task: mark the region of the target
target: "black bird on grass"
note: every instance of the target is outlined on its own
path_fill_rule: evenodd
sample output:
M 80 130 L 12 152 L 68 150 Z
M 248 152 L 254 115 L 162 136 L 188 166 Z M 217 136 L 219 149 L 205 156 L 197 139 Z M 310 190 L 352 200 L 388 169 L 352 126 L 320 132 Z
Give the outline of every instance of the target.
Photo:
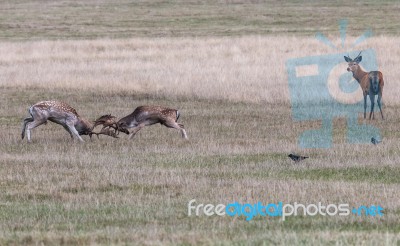
M 305 156 L 302 156 L 291 154 L 287 156 L 290 158 L 295 162 L 299 162 L 310 157 Z
M 371 139 L 371 143 L 375 145 L 379 144 L 381 141 L 382 140 L 378 140 L 373 137 Z

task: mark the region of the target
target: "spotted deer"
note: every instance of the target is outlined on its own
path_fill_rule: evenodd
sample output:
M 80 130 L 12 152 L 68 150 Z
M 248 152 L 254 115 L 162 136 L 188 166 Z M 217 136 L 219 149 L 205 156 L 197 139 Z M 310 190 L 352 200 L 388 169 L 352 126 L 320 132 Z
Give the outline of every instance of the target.
M 382 93 L 384 84 L 383 76 L 380 71 L 375 71 L 367 72 L 362 69 L 359 64 L 362 60 L 361 52 L 356 58 L 352 59 L 348 56 L 344 56 L 345 61 L 348 62 L 348 66 L 347 71 L 352 72 L 353 76 L 361 86 L 363 92 L 364 102 L 364 120 L 366 117 L 367 99 L 367 95 L 369 95 L 371 103 L 371 109 L 369 119 L 374 119 L 374 107 L 375 95 L 378 95 L 377 102 L 383 120 L 384 118 L 381 106 Z
M 188 139 L 186 132 L 183 125 L 177 122 L 180 116 L 180 112 L 178 110 L 160 106 L 139 106 L 130 114 L 120 119 L 117 123 L 117 127 L 119 131 L 125 131 L 132 128 L 132 130 L 129 134 L 129 139 L 133 138 L 137 132 L 146 126 L 148 126 L 159 123 L 169 128 L 174 128 L 180 131 L 182 138 Z
M 114 132 L 108 129 L 102 129 L 102 131 L 97 133 L 93 131 L 94 127 L 99 124 L 96 122 L 91 122 L 82 117 L 78 115 L 77 111 L 66 103 L 58 101 L 42 101 L 35 104 L 28 109 L 29 113 L 32 117 L 24 118 L 21 136 L 23 140 L 26 132 L 28 142 L 31 142 L 31 130 L 37 127 L 50 121 L 63 126 L 66 131 L 70 134 L 71 138 L 76 137 L 79 141 L 84 142 L 84 141 L 80 135 L 89 135 L 90 137 L 94 134 L 98 135 L 102 134 L 111 136 L 116 137 L 115 130 Z M 109 115 L 110 118 L 114 116 Z

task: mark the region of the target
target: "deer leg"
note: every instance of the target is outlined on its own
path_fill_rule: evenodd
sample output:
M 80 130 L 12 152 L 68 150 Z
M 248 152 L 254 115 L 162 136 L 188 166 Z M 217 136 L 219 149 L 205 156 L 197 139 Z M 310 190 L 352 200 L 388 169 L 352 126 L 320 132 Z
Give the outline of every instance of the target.
M 184 130 L 184 125 L 179 123 L 178 124 L 180 128 L 182 138 L 188 139 L 186 132 L 185 128 Z
M 185 130 L 186 129 L 181 129 L 181 134 L 182 138 L 187 139 L 188 139 L 187 134 Z
M 73 137 L 73 135 L 69 129 L 66 125 L 63 125 L 64 129 L 70 134 L 71 140 Z
M 364 91 L 364 119 L 366 119 L 366 115 L 367 103 L 367 95 Z
M 170 128 L 174 128 L 180 131 L 181 133 L 182 138 L 188 139 L 186 132 L 184 128 L 184 125 L 182 124 L 180 124 L 176 122 L 166 121 L 168 122 L 164 122 L 163 125 L 165 125 L 165 126 Z
M 145 125 L 146 124 L 139 124 L 138 126 L 134 127 L 132 132 L 129 134 L 128 139 L 132 139 L 136 134 L 138 131 L 142 129 Z
M 371 115 L 373 120 L 374 118 L 374 107 L 375 95 L 371 92 L 369 96 L 370 97 L 371 105 L 371 109 L 369 117 L 370 121 L 371 119 Z
M 25 136 L 26 127 L 28 123 L 33 121 L 35 120 L 31 117 L 27 117 L 29 118 L 25 118 L 23 123 L 21 137 L 23 140 Z
M 381 101 L 382 95 L 380 92 L 378 95 L 377 103 L 380 110 L 381 116 L 383 120 L 384 118 L 381 106 Z
M 84 141 L 79 134 L 77 130 L 76 130 L 74 125 L 73 122 L 68 122 L 66 123 L 68 128 L 71 133 L 77 137 L 79 141 L 84 142 Z
M 37 121 L 33 120 L 33 121 L 28 123 L 27 126 L 26 130 L 28 142 L 31 142 L 31 135 L 30 130 L 31 130 L 47 122 L 46 121 L 46 120 Z

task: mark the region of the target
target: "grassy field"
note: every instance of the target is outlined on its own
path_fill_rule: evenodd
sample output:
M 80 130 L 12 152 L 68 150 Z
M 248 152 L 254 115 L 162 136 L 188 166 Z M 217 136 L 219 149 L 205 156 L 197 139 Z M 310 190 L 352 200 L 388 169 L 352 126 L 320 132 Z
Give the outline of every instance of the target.
M 143 0 L 136 1 L 122 0 L 115 1 L 97 0 L 76 1 L 72 0 L 55 1 L 41 0 L 21 0 L 17 2 L 10 0 L 2 0 L 0 11 L 0 39 L 4 40 L 79 39 L 149 37 L 180 37 L 258 35 L 314 35 L 316 31 L 332 32 L 337 30 L 337 21 L 345 17 L 351 23 L 349 27 L 352 32 L 361 31 L 371 27 L 376 35 L 398 35 L 400 31 L 399 2 L 392 0 L 376 1 L 372 0 L 364 1 L 306 1 L 293 0 L 289 1 L 269 0 L 220 0 L 216 1 L 210 0 L 201 1 L 193 0 L 174 0 L 170 1 L 158 0 L 153 1 Z
M 218 2 L 174 1 L 158 3 L 147 1 L 109 3 L 105 1 L 41 1 L 3 1 L 0 10 L 0 148 L 0 245 L 116 244 L 159 245 L 215 244 L 220 245 L 320 244 L 329 245 L 395 245 L 400 243 L 400 150 L 398 124 L 400 118 L 397 82 L 400 60 L 398 17 L 399 3 L 390 1 L 381 2 L 379 9 L 374 2 L 323 3 L 319 1 L 305 4 L 297 0 L 285 3 L 253 1 L 249 3 L 236 1 Z M 288 59 L 349 51 L 350 46 L 368 27 L 380 35 L 369 39 L 355 49 L 373 48 L 376 52 L 379 66 L 385 77 L 383 97 L 386 120 L 365 121 L 381 129 L 383 142 L 376 146 L 369 144 L 347 144 L 346 139 L 346 119 L 334 119 L 333 147 L 329 149 L 299 149 L 297 139 L 304 130 L 321 126 L 319 121 L 293 122 L 285 64 Z M 158 125 L 143 129 L 130 141 L 124 134 L 118 139 L 103 136 L 81 143 L 71 140 L 67 132 L 60 126 L 50 123 L 33 130 L 33 142 L 29 144 L 20 139 L 22 119 L 28 116 L 27 108 L 34 103 L 53 98 L 67 102 L 90 120 L 109 112 L 119 118 L 129 114 L 139 105 L 164 105 L 179 109 L 182 115 L 179 121 L 185 125 L 190 140 L 181 139 L 178 131 Z M 244 217 L 188 216 L 187 205 L 193 198 L 199 203 L 261 202 L 266 203 L 348 203 L 352 206 L 379 205 L 385 209 L 383 217 L 299 216 L 282 219 L 256 217 L 248 223 Z M 340 47 L 337 19 L 349 16 L 348 35 L 345 48 L 333 50 L 311 37 L 316 31 L 322 31 Z M 286 155 L 293 152 L 311 156 L 305 162 L 293 163 Z M 371 11 L 376 18 L 364 16 L 365 11 Z
M 371 145 L 350 145 L 344 143 L 344 121 L 335 121 L 335 147 L 327 150 L 299 150 L 296 146 L 296 137 L 307 125 L 291 122 L 289 104 L 275 104 L 273 108 L 261 104 L 180 98 L 176 100 L 145 95 L 126 95 L 100 94 L 74 90 L 61 91 L 32 89 L 27 95 L 14 88 L 2 88 L 2 117 L 1 146 L 1 243 L 75 243 L 79 244 L 96 243 L 102 244 L 127 242 L 140 244 L 244 243 L 333 243 L 337 240 L 343 243 L 359 244 L 367 242 L 374 244 L 384 241 L 394 245 L 399 239 L 399 167 L 397 118 L 373 122 L 383 130 L 384 143 L 376 147 Z M 178 106 L 182 113 L 181 122 L 185 124 L 190 140 L 182 140 L 177 131 L 158 126 L 142 130 L 133 141 L 103 137 L 82 143 L 72 143 L 67 133 L 58 125 L 50 124 L 34 130 L 32 145 L 19 140 L 21 119 L 26 115 L 24 106 L 44 98 L 55 98 L 79 105 L 79 112 L 91 119 L 104 113 L 112 112 L 119 117 L 128 114 L 135 105 L 156 104 Z M 292 217 L 284 222 L 276 218 L 263 219 L 258 217 L 247 223 L 244 218 L 187 217 L 187 202 L 194 198 L 200 203 L 265 202 L 339 203 L 344 202 L 354 205 L 378 204 L 386 209 L 384 218 L 348 217 Z M 295 165 L 286 157 L 291 150 L 310 155 L 311 159 Z M 389 115 L 399 115 L 397 107 L 385 107 Z

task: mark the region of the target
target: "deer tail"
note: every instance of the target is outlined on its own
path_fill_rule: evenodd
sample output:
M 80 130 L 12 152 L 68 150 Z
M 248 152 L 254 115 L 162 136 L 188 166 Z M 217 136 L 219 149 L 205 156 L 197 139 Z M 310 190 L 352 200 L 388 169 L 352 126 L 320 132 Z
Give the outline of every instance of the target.
M 177 122 L 180 116 L 180 114 L 179 110 L 176 110 L 176 120 Z
M 380 79 L 380 77 L 377 71 L 373 71 L 372 73 L 371 71 L 369 75 L 370 85 L 374 85 L 376 86 L 372 86 L 372 89 L 375 94 L 378 93 L 379 89 Z

